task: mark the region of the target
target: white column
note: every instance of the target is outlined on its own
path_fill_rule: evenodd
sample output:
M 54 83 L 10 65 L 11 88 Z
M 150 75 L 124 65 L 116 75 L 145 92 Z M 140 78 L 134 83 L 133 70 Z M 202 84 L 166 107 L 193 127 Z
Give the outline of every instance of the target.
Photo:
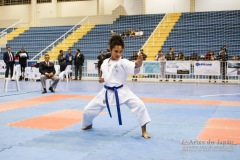
M 125 0 L 123 1 L 124 7 L 128 15 L 143 14 L 145 13 L 145 1 L 143 0 L 130 0 L 132 1 L 128 0 Z
M 38 15 L 37 10 L 37 0 L 31 0 L 31 13 L 30 11 L 31 18 L 30 22 L 32 26 L 36 26 L 37 24 L 37 16 L 38 18 L 37 13 Z
M 52 7 L 51 11 L 52 15 L 51 17 L 57 17 L 57 0 L 52 0 Z
M 195 0 L 190 0 L 190 12 L 195 12 Z

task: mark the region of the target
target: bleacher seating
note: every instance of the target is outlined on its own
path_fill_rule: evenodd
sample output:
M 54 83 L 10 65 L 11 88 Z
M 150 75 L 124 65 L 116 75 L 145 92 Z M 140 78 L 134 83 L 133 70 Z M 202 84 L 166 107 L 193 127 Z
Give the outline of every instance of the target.
M 216 56 L 223 44 L 227 44 L 229 53 L 230 56 L 239 55 L 240 47 L 239 43 L 240 37 L 240 11 L 218 11 L 216 12 L 207 12 L 183 13 L 181 17 L 169 35 L 162 48 L 165 55 L 168 52 L 170 47 L 174 47 L 176 55 L 179 52 L 183 52 L 186 57 L 193 53 L 197 53 L 200 55 L 204 55 L 209 50 L 213 50 Z M 137 51 L 141 48 L 155 28 L 165 15 L 163 14 L 152 14 L 148 15 L 141 15 L 121 16 L 112 24 L 105 24 L 97 25 L 86 35 L 81 39 L 71 48 L 74 54 L 75 54 L 76 49 L 80 49 L 85 56 L 86 59 L 96 59 L 97 55 L 99 55 L 100 50 L 104 50 L 105 54 L 108 47 L 108 41 L 111 36 L 111 30 L 115 31 L 117 34 L 121 34 L 124 30 L 141 28 L 144 32 L 144 36 L 142 38 L 138 37 L 128 37 L 124 38 L 125 44 L 124 57 L 128 58 L 132 55 L 133 51 Z M 31 58 L 37 54 L 67 31 L 74 26 L 52 26 L 50 27 L 32 27 L 23 34 L 13 40 L 8 42 L 7 46 L 11 46 L 13 52 L 18 52 L 22 46 L 28 51 Z M 2 48 L 0 52 L 5 52 L 7 48 Z M 0 54 L 0 59 L 2 59 L 2 54 Z
M 208 50 L 213 50 L 216 56 L 221 48 L 225 43 L 228 47 L 228 50 L 230 57 L 234 55 L 239 55 L 240 47 L 239 43 L 240 41 L 240 11 L 218 11 L 216 12 L 207 12 L 187 13 L 183 13 L 180 19 L 177 23 L 167 39 L 164 44 L 162 49 L 164 53 L 168 52 L 170 47 L 174 47 L 176 55 L 179 52 L 183 52 L 185 56 L 189 56 L 193 53 L 198 53 L 198 55 L 205 55 Z
M 86 59 L 91 59 L 95 60 L 100 51 L 100 50 L 104 50 L 105 54 L 108 47 L 108 40 L 110 39 L 111 35 L 111 30 L 115 31 L 117 34 L 121 34 L 124 30 L 132 29 L 137 30 L 135 29 L 141 28 L 144 32 L 144 36 L 140 38 L 141 37 L 128 37 L 124 38 L 125 43 L 124 56 L 125 58 L 129 58 L 133 53 L 133 51 L 138 51 L 142 46 L 148 38 L 154 29 L 164 16 L 163 14 L 154 14 L 150 15 L 140 15 L 124 16 L 120 16 L 113 24 L 103 25 L 96 25 L 94 29 L 93 29 L 84 37 L 77 42 L 71 49 L 75 52 L 75 50 L 79 48 L 84 55 L 85 55 Z
M 52 26 L 50 27 L 32 27 L 27 31 L 23 34 L 22 34 L 18 37 L 8 42 L 6 46 L 11 46 L 11 48 L 13 52 L 18 52 L 22 46 L 23 48 L 24 46 L 25 50 L 29 53 L 30 60 L 33 57 L 57 39 L 71 28 L 74 26 Z M 2 47 L 1 52 L 5 52 L 7 48 L 3 48 Z

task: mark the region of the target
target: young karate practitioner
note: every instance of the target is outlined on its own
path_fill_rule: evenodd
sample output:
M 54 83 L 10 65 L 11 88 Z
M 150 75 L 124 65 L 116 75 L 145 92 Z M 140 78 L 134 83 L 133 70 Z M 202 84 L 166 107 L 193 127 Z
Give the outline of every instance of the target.
M 111 118 L 111 112 L 109 106 L 117 106 L 119 125 L 122 125 L 121 115 L 120 108 L 120 104 L 126 104 L 130 109 L 136 116 L 141 126 L 142 132 L 142 136 L 145 138 L 150 138 L 150 136 L 146 130 L 146 124 L 151 121 L 151 120 L 144 104 L 125 84 L 129 74 L 136 74 L 140 72 L 140 68 L 143 62 L 143 58 L 141 54 L 138 57 L 136 62 L 132 62 L 126 59 L 121 59 L 122 54 L 124 47 L 124 42 L 120 36 L 114 35 L 109 42 L 111 57 L 107 59 L 105 59 L 101 67 L 102 76 L 99 80 L 100 83 L 104 83 L 104 87 L 94 99 L 90 101 L 88 105 L 85 107 L 83 115 L 82 126 L 82 130 L 92 129 L 92 123 L 94 118 L 107 106 L 108 111 Z

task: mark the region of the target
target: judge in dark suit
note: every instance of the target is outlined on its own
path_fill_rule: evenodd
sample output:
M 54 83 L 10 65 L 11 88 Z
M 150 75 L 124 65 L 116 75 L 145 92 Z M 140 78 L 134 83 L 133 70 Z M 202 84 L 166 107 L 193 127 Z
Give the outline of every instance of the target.
M 80 50 L 78 48 L 76 51 L 76 54 L 74 58 L 75 72 L 75 80 L 77 80 L 78 74 L 79 71 L 79 80 L 81 80 L 82 76 L 82 68 L 84 61 L 84 56 L 81 52 L 80 54 Z
M 55 72 L 54 64 L 50 62 L 49 63 L 50 56 L 47 54 L 45 54 L 44 59 L 45 57 L 45 61 L 41 62 L 39 66 L 39 72 L 42 74 L 40 79 L 42 84 L 43 92 L 41 93 L 47 93 L 46 86 L 46 79 L 52 79 L 54 81 L 50 87 L 49 88 L 50 91 L 53 92 L 54 92 L 55 89 L 59 81 L 59 78 L 55 76 L 56 70 Z
M 23 47 L 22 47 L 20 51 L 16 54 L 16 57 L 20 58 L 19 59 L 19 63 L 21 67 L 21 74 L 20 79 L 21 81 L 24 77 L 24 75 L 25 69 L 27 65 L 27 59 L 29 58 L 28 54 Z
M 8 78 L 9 74 L 9 68 L 11 73 L 11 79 L 13 75 L 13 70 L 15 62 L 14 55 L 14 54 L 15 53 L 11 52 L 11 48 L 9 47 L 7 47 L 7 52 L 4 53 L 3 58 L 4 61 L 6 65 L 5 78 Z

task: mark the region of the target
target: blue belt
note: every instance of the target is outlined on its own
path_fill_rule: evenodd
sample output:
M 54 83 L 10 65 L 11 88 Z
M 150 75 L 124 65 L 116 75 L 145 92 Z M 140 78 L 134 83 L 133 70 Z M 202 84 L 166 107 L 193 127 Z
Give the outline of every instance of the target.
M 117 108 L 118 117 L 119 125 L 122 125 L 121 115 L 120 106 L 118 94 L 117 88 L 118 89 L 122 87 L 123 87 L 123 85 L 116 87 L 111 87 L 104 85 L 104 86 L 106 90 L 105 95 L 105 99 L 108 111 L 111 118 L 112 118 L 112 117 L 109 105 L 108 98 L 108 90 L 110 90 L 114 91 L 115 95 L 116 102 Z

